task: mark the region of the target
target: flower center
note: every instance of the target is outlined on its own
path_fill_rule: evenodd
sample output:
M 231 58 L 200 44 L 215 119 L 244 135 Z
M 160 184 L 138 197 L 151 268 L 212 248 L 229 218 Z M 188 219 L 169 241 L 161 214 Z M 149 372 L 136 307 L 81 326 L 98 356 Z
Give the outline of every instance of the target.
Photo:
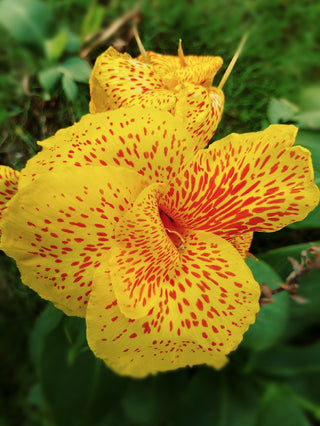
M 175 247 L 179 250 L 185 249 L 184 248 L 184 243 L 185 241 L 182 236 L 172 218 L 170 218 L 167 214 L 160 210 L 159 214 L 164 227 L 168 236 L 171 240 Z

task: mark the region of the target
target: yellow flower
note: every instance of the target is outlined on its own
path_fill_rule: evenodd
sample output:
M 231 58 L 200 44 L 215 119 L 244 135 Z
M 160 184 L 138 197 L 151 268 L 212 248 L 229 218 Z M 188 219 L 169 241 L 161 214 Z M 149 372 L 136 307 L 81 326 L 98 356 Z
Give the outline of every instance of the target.
M 32 159 L 21 173 L 18 191 L 8 203 L 3 218 L 2 249 L 16 260 L 23 282 L 70 315 L 86 317 L 88 343 L 94 353 L 120 374 L 142 377 L 148 374 L 204 363 L 220 369 L 226 362 L 228 353 L 236 348 L 258 312 L 260 290 L 244 260 L 254 231 L 271 232 L 304 218 L 319 202 L 319 192 L 313 181 L 313 171 L 309 151 L 299 146 L 293 147 L 296 131 L 294 126 L 274 125 L 261 132 L 240 135 L 232 134 L 193 155 L 193 142 L 179 121 L 166 112 L 133 108 L 85 116 L 74 126 L 60 131 L 42 144 L 44 149 Z
M 90 80 L 90 91 L 91 97 L 90 112 L 94 113 L 126 107 L 139 106 L 146 108 L 154 108 L 167 111 L 181 120 L 194 139 L 198 141 L 195 147 L 203 148 L 213 136 L 222 116 L 224 103 L 224 95 L 221 89 L 212 86 L 213 78 L 222 65 L 222 58 L 206 56 L 202 57 L 196 56 L 184 56 L 180 44 L 178 56 L 163 55 L 152 52 L 147 52 L 145 57 L 141 56 L 135 59 L 127 54 L 121 54 L 111 47 L 97 58 Z

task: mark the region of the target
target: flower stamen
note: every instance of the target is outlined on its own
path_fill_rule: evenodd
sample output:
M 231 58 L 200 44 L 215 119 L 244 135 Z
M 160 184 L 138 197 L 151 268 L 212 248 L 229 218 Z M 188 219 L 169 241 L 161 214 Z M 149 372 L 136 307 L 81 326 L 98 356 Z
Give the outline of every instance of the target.
M 148 55 L 143 45 L 138 32 L 136 24 L 133 24 L 133 33 L 139 49 L 142 57 L 144 61 L 146 64 L 150 64 L 150 60 Z
M 180 39 L 179 38 L 178 54 L 178 58 L 179 56 L 180 63 L 182 67 L 186 67 L 187 65 L 182 47 L 182 40 Z
M 218 86 L 218 88 L 222 90 L 223 87 L 231 73 L 239 57 L 246 42 L 248 37 L 248 33 L 245 33 L 234 55 L 225 72 Z
M 177 228 L 173 220 L 166 214 L 162 211 L 160 211 L 160 217 L 168 236 L 174 245 L 178 250 L 180 250 L 184 249 L 184 246 L 185 240 L 180 233 Z

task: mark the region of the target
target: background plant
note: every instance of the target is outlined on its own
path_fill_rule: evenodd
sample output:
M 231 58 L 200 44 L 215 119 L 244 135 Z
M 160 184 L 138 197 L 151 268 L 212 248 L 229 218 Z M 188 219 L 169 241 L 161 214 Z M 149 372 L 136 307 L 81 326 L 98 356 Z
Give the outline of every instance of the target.
M 306 220 L 269 236 L 256 234 L 251 252 L 260 260 L 247 259 L 256 279 L 276 290 L 280 288 L 277 283 L 287 283 L 294 297 L 285 292 L 273 295 L 274 302 L 263 306 L 257 322 L 247 333 L 241 346 L 232 356 L 228 367 L 219 372 L 203 367 L 183 370 L 137 381 L 116 376 L 91 354 L 86 344 L 83 319 L 67 317 L 21 284 L 14 263 L 3 255 L 0 259 L 0 328 L 2 332 L 0 351 L 1 379 L 0 424 L 7 425 L 89 426 L 126 425 L 178 425 L 265 426 L 277 424 L 300 426 L 320 423 L 320 353 L 319 330 L 320 277 L 318 245 L 320 241 L 320 211 L 318 207 Z M 225 87 L 226 97 L 225 112 L 215 138 L 220 138 L 233 131 L 240 132 L 260 130 L 270 123 L 289 122 L 300 126 L 297 142 L 312 150 L 316 182 L 320 185 L 320 93 L 319 74 L 320 5 L 317 1 L 243 0 L 186 1 L 153 0 L 140 2 L 140 13 L 131 13 L 140 21 L 139 28 L 146 49 L 175 54 L 180 36 L 186 54 L 221 55 L 227 64 L 245 31 L 250 30 L 250 36 L 239 62 Z M 112 43 L 127 50 L 134 56 L 138 53 L 127 14 L 135 8 L 135 2 L 127 0 L 103 2 L 82 0 L 55 1 L 21 0 L 2 0 L 0 4 L 1 66 L 0 89 L 0 149 L 1 163 L 20 169 L 37 150 L 36 142 L 71 124 L 87 112 L 89 97 L 87 79 L 96 56 Z

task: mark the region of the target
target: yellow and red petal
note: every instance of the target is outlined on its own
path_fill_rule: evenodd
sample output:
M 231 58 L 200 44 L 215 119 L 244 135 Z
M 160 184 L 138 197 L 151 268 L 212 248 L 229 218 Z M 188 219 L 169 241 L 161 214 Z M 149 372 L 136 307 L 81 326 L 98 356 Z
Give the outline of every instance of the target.
M 0 166 L 0 233 L 1 231 L 1 224 L 2 216 L 7 207 L 7 204 L 15 194 L 17 192 L 20 173 L 10 167 L 6 166 Z
M 142 94 L 150 90 L 159 90 L 164 89 L 161 77 L 155 74 L 153 68 L 149 65 L 134 59 L 127 55 L 116 56 L 113 51 L 108 50 L 99 56 L 96 61 L 89 81 L 91 98 L 90 105 L 90 112 L 94 113 L 117 109 L 126 105 L 131 96 Z
M 55 135 L 40 143 L 43 149 L 27 163 L 26 169 L 22 170 L 19 188 L 25 186 L 41 174 L 59 170 L 67 165 L 79 167 L 88 166 L 119 166 L 134 170 L 151 181 L 166 181 L 174 177 L 183 163 L 192 155 L 194 143 L 179 121 L 166 112 L 155 110 L 145 110 L 141 108 L 135 107 L 128 109 L 86 115 L 76 124 L 68 128 L 58 131 Z
M 90 298 L 86 319 L 88 343 L 94 353 L 119 374 L 141 377 L 161 371 L 171 370 L 190 365 L 206 364 L 220 369 L 227 361 L 226 355 L 237 347 L 249 325 L 254 322 L 259 306 L 260 289 L 248 268 L 235 248 L 220 237 L 200 231 L 195 233 L 186 230 L 184 248 L 181 254 L 181 262 L 169 271 L 162 286 L 163 291 L 160 299 L 144 318 L 131 319 L 122 314 L 113 290 L 114 283 L 108 281 L 108 270 L 102 266 L 98 269 L 94 279 L 94 289 Z
M 119 308 L 126 317 L 138 319 L 145 316 L 157 303 L 162 296 L 164 279 L 170 269 L 180 261 L 179 252 L 168 235 L 159 213 L 158 202 L 163 184 L 154 184 L 144 189 L 135 202 L 133 206 L 123 218 L 116 229 L 116 240 L 110 256 L 110 273 L 114 291 L 117 299 Z
M 234 237 L 228 238 L 228 240 L 237 250 L 244 259 L 246 259 L 247 255 L 248 255 L 251 244 L 253 237 L 253 233 L 251 232 L 247 232 L 249 233 L 239 234 Z
M 114 239 L 114 227 L 145 185 L 145 180 L 134 171 L 115 167 L 94 167 L 78 168 L 69 166 L 58 173 L 44 174 L 34 182 L 20 190 L 9 203 L 3 218 L 3 233 L 1 241 L 1 249 L 16 260 L 23 283 L 31 287 L 42 297 L 53 302 L 56 306 L 69 315 L 84 316 L 91 289 L 94 271 L 100 264 L 102 255 L 111 249 Z
M 182 227 L 213 232 L 227 239 L 235 238 L 239 234 L 258 231 L 270 232 L 278 230 L 291 223 L 302 220 L 319 203 L 319 191 L 313 180 L 313 169 L 310 152 L 299 146 L 292 147 L 297 131 L 296 126 L 286 125 L 274 125 L 261 132 L 240 135 L 232 134 L 223 139 L 212 144 L 209 149 L 198 152 L 194 158 L 179 174 L 171 184 L 169 191 L 160 202 L 162 210 Z
M 189 55 L 183 56 L 183 60 L 178 56 L 164 55 L 149 51 L 148 50 L 147 54 L 155 72 L 164 78 L 169 73 L 175 73 L 179 80 L 179 82 L 187 82 L 204 86 L 209 88 L 212 84 L 212 82 L 217 72 L 221 67 L 223 63 L 222 57 L 216 56 L 203 56 Z M 141 61 L 143 57 L 139 56 L 137 59 Z
M 193 138 L 197 142 L 194 148 L 195 153 L 200 148 L 204 148 L 208 143 L 214 134 L 222 117 L 224 102 L 224 93 L 219 89 L 212 88 L 209 90 L 201 86 L 196 86 L 189 83 L 182 84 L 182 86 L 177 95 L 177 102 L 175 115 L 183 122 Z

